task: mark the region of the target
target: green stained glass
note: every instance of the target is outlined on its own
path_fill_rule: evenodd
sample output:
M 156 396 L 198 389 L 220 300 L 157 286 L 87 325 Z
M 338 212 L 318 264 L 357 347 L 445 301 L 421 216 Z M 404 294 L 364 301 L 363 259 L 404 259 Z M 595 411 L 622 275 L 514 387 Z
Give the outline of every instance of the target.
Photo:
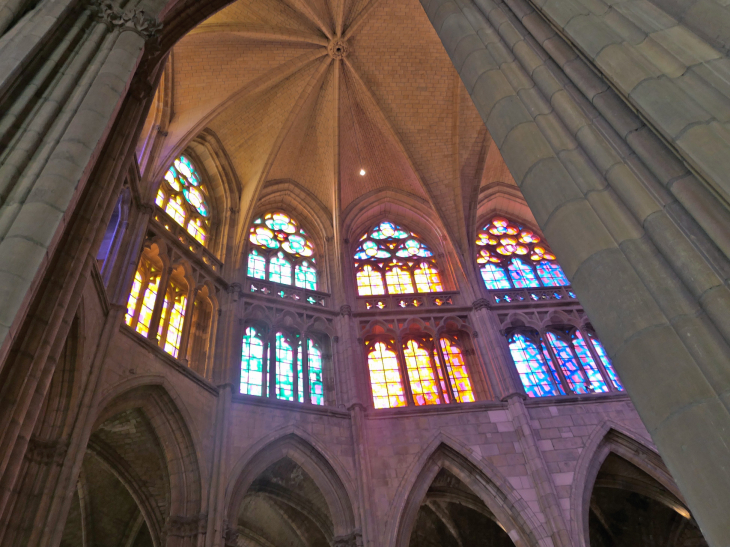
M 248 276 L 260 279 L 265 279 L 265 271 L 266 261 L 255 249 L 249 253 L 248 266 Z
M 292 401 L 294 400 L 294 388 L 293 384 L 294 378 L 294 372 L 293 351 L 290 345 L 282 333 L 276 333 L 276 392 L 277 398 Z
M 245 394 L 262 396 L 263 367 L 263 359 L 264 345 L 262 340 L 255 328 L 249 326 L 243 338 L 241 366 L 241 377 L 240 392 Z
M 192 206 L 196 208 L 199 213 L 203 216 L 208 216 L 208 207 L 201 193 L 195 188 L 183 188 L 183 194 L 185 198 Z
M 308 342 L 308 359 L 310 396 L 312 404 L 319 405 L 324 405 L 323 377 L 322 364 L 322 355 L 320 350 L 311 339 Z
M 284 257 L 283 253 L 281 251 L 271 258 L 269 266 L 269 280 L 275 282 L 290 285 L 292 284 L 292 270 L 291 265 Z
M 309 265 L 306 260 L 295 267 L 295 286 L 311 290 L 316 290 L 317 286 L 317 277 L 316 270 Z

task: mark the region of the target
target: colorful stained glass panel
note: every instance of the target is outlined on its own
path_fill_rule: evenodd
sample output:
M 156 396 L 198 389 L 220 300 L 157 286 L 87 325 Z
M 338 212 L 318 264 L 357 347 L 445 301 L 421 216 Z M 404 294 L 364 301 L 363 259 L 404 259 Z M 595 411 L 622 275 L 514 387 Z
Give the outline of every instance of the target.
M 408 270 L 403 267 L 395 266 L 387 271 L 385 276 L 388 289 L 389 294 L 409 294 L 414 292 L 410 274 Z
M 590 333 L 588 335 L 593 346 L 600 358 L 604 367 L 616 389 L 622 392 L 623 387 L 608 355 L 599 339 L 594 334 Z
M 410 339 L 404 347 L 404 354 L 412 393 L 415 404 L 419 406 L 429 404 L 440 404 L 437 382 L 428 351 L 415 341 Z
M 441 338 L 440 342 L 446 364 L 446 369 L 455 393 L 456 400 L 461 403 L 468 402 L 474 402 L 475 398 L 473 392 L 466 365 L 461 350 L 457 345 L 447 338 Z
M 540 350 L 534 342 L 521 333 L 516 333 L 509 337 L 509 345 L 511 354 L 526 393 L 530 397 L 555 396 L 559 394 L 546 369 L 546 363 Z
M 164 349 L 168 353 L 177 358 L 179 350 L 184 318 L 186 304 L 187 300 L 186 296 L 177 291 L 174 287 L 170 290 L 177 293 L 172 297 L 173 301 L 168 324 Z
M 406 406 L 405 396 L 396 354 L 384 343 L 380 342 L 374 345 L 368 356 L 368 363 L 373 394 L 374 408 L 386 408 Z
M 308 360 L 309 376 L 310 398 L 312 404 L 319 405 L 324 405 L 323 369 L 322 366 L 322 353 L 310 338 L 308 341 Z
M 282 333 L 277 333 L 275 338 L 276 342 L 276 398 L 292 401 L 294 400 L 294 359 L 292 347 Z
M 297 287 L 304 288 L 311 290 L 316 290 L 317 286 L 317 274 L 315 269 L 309 265 L 308 261 L 303 261 L 302 263 L 297 265 L 295 269 L 295 284 Z
M 414 278 L 418 292 L 441 292 L 443 289 L 438 271 L 437 269 L 425 262 L 417 267 L 414 271 Z
M 514 285 L 516 288 L 535 287 L 539 287 L 540 283 L 531 265 L 527 264 L 518 258 L 513 258 L 510 262 L 508 269 L 509 273 Z
M 570 282 L 560 267 L 557 263 L 543 260 L 538 263 L 536 267 L 539 276 L 544 286 L 550 287 L 555 286 L 565 286 L 570 285 Z
M 578 364 L 569 344 L 561 337 L 552 332 L 548 332 L 547 337 L 561 369 L 572 392 L 578 394 L 583 394 L 592 392 L 591 386 L 588 381 L 584 376 L 580 366 Z
M 269 265 L 269 280 L 275 282 L 290 285 L 292 284 L 292 269 L 291 265 L 284 257 L 283 253 L 280 252 L 271 258 Z
M 261 396 L 263 383 L 263 363 L 264 345 L 261 337 L 254 327 L 247 328 L 243 339 L 241 365 L 241 379 L 240 392 L 245 394 Z
M 365 265 L 356 275 L 358 294 L 362 296 L 381 295 L 385 294 L 382 274 L 369 265 Z
M 158 274 L 151 277 L 151 278 L 146 288 L 143 299 L 136 328 L 137 332 L 145 336 L 147 336 L 157 296 L 160 278 Z
M 492 264 L 484 264 L 480 269 L 483 280 L 487 288 L 491 290 L 496 289 L 508 289 L 512 288 L 509 278 L 502 267 Z
M 594 392 L 608 392 L 609 390 L 592 356 L 585 340 L 579 330 L 575 332 L 572 336 L 573 345 L 576 353 L 587 375 Z
M 257 250 L 253 250 L 249 253 L 248 262 L 248 276 L 253 277 L 259 279 L 265 279 L 265 274 L 266 262 L 265 258 L 260 255 Z

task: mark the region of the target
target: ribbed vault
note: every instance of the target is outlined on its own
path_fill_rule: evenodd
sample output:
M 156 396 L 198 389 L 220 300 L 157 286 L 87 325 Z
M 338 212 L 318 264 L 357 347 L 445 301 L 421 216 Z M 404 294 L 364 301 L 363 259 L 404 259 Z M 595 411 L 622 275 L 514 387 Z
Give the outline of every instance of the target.
M 417 0 L 390 2 L 374 0 L 239 0 L 203 22 L 173 47 L 158 101 L 169 102 L 169 118 L 160 123 L 161 144 L 158 154 L 142 167 L 152 185 L 160 178 L 170 160 L 203 130 L 214 132 L 226 150 L 242 186 L 239 238 L 250 219 L 251 204 L 267 181 L 291 179 L 303 186 L 325 206 L 337 227 L 341 212 L 364 195 L 388 188 L 430 204 L 448 234 L 464 252 L 475 222 L 480 186 L 492 182 L 484 176 L 501 172 L 500 168 L 485 169 L 486 162 L 504 164 L 441 43 Z M 516 188 L 510 176 L 501 181 Z

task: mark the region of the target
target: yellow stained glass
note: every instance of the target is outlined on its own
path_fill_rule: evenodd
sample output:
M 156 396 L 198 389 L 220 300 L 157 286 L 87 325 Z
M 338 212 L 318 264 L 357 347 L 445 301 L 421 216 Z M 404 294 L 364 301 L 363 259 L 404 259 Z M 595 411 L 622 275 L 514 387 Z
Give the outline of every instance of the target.
M 165 210 L 176 222 L 182 226 L 184 226 L 185 216 L 185 212 L 181 203 L 181 199 L 179 196 L 173 199 L 170 199 Z
M 428 263 L 424 262 L 414 271 L 414 278 L 418 292 L 441 292 L 443 289 L 438 271 Z
M 206 236 L 205 229 L 200 219 L 189 220 L 187 227 L 187 231 L 198 241 L 202 244 L 205 244 Z
M 464 361 L 462 351 L 457 345 L 447 338 L 441 338 L 440 342 L 446 362 L 446 368 L 454 390 L 456 401 L 461 403 L 466 402 L 473 402 L 475 400 L 466 365 Z
M 438 388 L 431 361 L 428 351 L 425 349 L 414 340 L 410 340 L 406 345 L 404 349 L 405 361 L 415 405 L 440 404 Z
M 437 348 L 434 348 L 433 354 L 436 365 L 437 372 L 439 381 L 441 385 L 443 397 L 446 404 L 451 402 L 450 390 L 445 380 Z
M 169 306 L 170 302 L 167 294 L 165 294 L 160 319 L 158 325 L 158 331 L 157 338 L 158 340 L 162 339 L 162 336 L 165 323 L 169 310 Z
M 410 274 L 407 270 L 398 266 L 396 266 L 387 271 L 385 275 L 389 294 L 405 294 L 414 292 Z
M 127 312 L 125 316 L 125 321 L 127 325 L 131 326 L 133 321 L 137 306 L 137 304 L 143 281 L 142 273 L 139 269 L 135 275 L 135 276 L 128 300 L 127 308 Z
M 139 314 L 139 318 L 136 327 L 136 331 L 144 336 L 147 336 L 148 331 L 156 300 L 159 287 L 159 275 L 154 275 L 150 280 L 145 291 L 143 298 L 142 306 Z
M 368 354 L 368 363 L 373 394 L 373 400 L 375 408 L 388 408 L 406 406 L 405 396 L 396 355 L 385 343 L 377 342 Z
M 155 202 L 157 206 L 162 207 L 164 203 L 165 199 L 165 194 L 162 189 L 159 189 L 156 198 Z
M 358 293 L 360 296 L 383 295 L 385 292 L 381 273 L 373 269 L 370 265 L 365 265 L 356 275 L 358 289 Z
M 173 297 L 173 305 L 171 309 L 164 350 L 177 359 L 179 350 L 182 331 L 187 297 L 181 294 L 178 294 Z

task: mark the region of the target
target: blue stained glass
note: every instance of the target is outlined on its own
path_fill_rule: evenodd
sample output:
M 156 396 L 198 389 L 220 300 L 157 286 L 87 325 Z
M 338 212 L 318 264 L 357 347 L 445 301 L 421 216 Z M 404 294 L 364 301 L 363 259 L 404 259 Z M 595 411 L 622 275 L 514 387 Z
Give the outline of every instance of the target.
M 606 371 L 617 390 L 622 391 L 623 387 L 607 354 L 602 344 L 598 338 L 590 332 L 588 335 L 593 346 L 599 356 Z
M 317 405 L 324 405 L 323 377 L 322 364 L 322 354 L 318 347 L 314 344 L 312 340 L 308 340 L 308 364 L 309 372 L 310 394 L 311 403 Z
M 241 366 L 241 377 L 240 392 L 245 394 L 262 396 L 263 367 L 263 357 L 264 345 L 262 339 L 254 327 L 248 327 L 243 338 Z
M 539 287 L 540 284 L 534 271 L 530 265 L 525 263 L 520 258 L 514 258 L 510 261 L 509 268 L 509 272 L 516 288 L 535 287 Z
M 560 394 L 561 395 L 565 395 L 565 391 L 562 384 L 554 363 L 550 355 L 548 350 L 545 346 L 544 341 L 541 339 L 540 345 L 542 349 L 543 356 L 547 364 L 550 371 L 551 375 Z
M 279 283 L 290 285 L 293 283 L 291 278 L 292 272 L 291 264 L 284 258 L 283 253 L 279 252 L 276 256 L 272 257 L 269 266 L 269 280 Z
M 546 369 L 546 364 L 543 356 L 535 344 L 523 334 L 516 333 L 509 337 L 509 345 L 512 357 L 525 390 L 529 397 L 555 396 L 559 394 L 555 386 L 551 381 Z
M 557 263 L 543 260 L 538 263 L 536 268 L 539 276 L 542 281 L 544 286 L 565 286 L 570 285 L 570 282 L 565 275 L 561 268 Z
M 574 356 L 569 344 L 552 332 L 548 332 L 547 337 L 551 345 L 568 384 L 572 391 L 577 394 L 583 394 L 591 392 L 581 369 Z
M 276 398 L 292 401 L 294 400 L 294 395 L 293 384 L 294 374 L 293 351 L 290 345 L 282 333 L 276 333 Z
M 375 258 L 388 258 L 392 255 L 390 253 L 384 250 L 380 249 L 375 256 Z
M 359 249 L 358 250 L 354 256 L 357 259 L 362 260 L 370 258 L 365 252 Z
M 304 288 L 311 290 L 316 290 L 317 286 L 317 277 L 316 270 L 310 266 L 306 261 L 305 261 L 295 267 L 295 284 L 297 287 Z
M 600 373 L 600 372 L 580 331 L 576 331 L 572 336 L 574 348 L 578 357 L 581 362 L 590 382 L 594 392 L 608 392 L 609 389 Z
M 486 264 L 479 269 L 487 289 L 508 289 L 512 288 L 508 277 L 505 271 L 502 267 L 492 264 Z

